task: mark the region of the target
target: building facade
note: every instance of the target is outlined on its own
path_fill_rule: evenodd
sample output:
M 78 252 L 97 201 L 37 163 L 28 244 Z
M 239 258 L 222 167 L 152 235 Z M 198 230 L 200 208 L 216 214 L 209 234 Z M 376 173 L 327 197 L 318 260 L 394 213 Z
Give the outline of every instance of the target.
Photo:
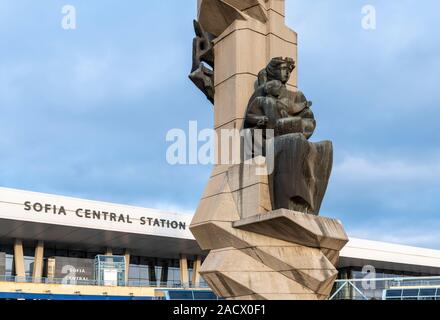
M 61 297 L 69 299 L 80 297 L 87 299 L 117 298 L 122 299 L 154 299 L 163 298 L 169 290 L 187 290 L 195 292 L 201 297 L 207 293 L 207 287 L 198 272 L 206 253 L 200 249 L 189 230 L 192 215 L 165 212 L 156 210 L 4 188 L 0 188 L 0 298 L 31 297 L 55 299 Z M 341 279 L 360 279 L 372 271 L 377 278 L 420 276 L 440 276 L 440 251 L 350 238 L 348 245 L 343 249 L 338 267 Z M 356 298 L 356 290 L 347 287 L 337 293 L 340 298 Z M 375 288 L 377 297 L 384 290 L 379 285 Z

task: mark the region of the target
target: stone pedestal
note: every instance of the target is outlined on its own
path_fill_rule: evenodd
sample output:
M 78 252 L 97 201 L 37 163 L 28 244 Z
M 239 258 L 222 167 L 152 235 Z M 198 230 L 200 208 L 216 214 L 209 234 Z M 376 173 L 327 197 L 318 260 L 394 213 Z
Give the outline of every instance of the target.
M 341 224 L 338 220 L 281 209 L 272 212 L 266 174 L 260 175 L 264 170 L 264 166 L 251 163 L 244 163 L 230 167 L 226 171 L 219 173 L 214 170 L 190 228 L 202 249 L 210 251 L 202 266 L 200 273 L 217 295 L 230 299 L 327 299 L 338 273 L 335 267 L 339 257 L 339 252 L 349 240 Z

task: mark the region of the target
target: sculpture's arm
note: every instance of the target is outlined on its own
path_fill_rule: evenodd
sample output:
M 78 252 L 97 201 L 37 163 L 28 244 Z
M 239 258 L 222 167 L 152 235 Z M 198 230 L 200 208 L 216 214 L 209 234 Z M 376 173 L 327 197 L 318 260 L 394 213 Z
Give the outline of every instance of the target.
M 251 126 L 256 127 L 261 129 L 265 128 L 269 120 L 270 119 L 266 116 L 250 115 L 249 115 L 248 119 L 247 117 L 248 122 Z
M 292 116 L 298 115 L 301 112 L 310 107 L 311 107 L 312 103 L 311 101 L 307 101 L 306 97 L 305 96 L 301 91 L 296 91 L 298 92 L 289 92 L 290 94 L 291 99 L 288 104 L 288 113 Z
M 275 133 L 276 136 L 279 136 L 287 134 L 296 133 L 303 133 L 303 122 L 301 117 L 297 116 L 295 117 L 291 117 L 279 119 L 276 126 Z
M 316 128 L 316 121 L 314 117 L 314 115 L 311 109 L 307 108 L 302 111 L 300 115 L 302 119 L 303 133 L 308 140 L 313 134 Z
M 269 120 L 267 116 L 265 116 L 261 106 L 261 102 L 259 97 L 258 97 L 254 99 L 253 99 L 248 108 L 248 110 L 246 114 L 246 121 L 247 127 L 253 128 L 257 127 L 258 128 L 265 128 Z
M 307 102 L 295 102 L 288 105 L 288 111 L 289 115 L 296 115 L 301 112 L 305 109 L 307 108 Z

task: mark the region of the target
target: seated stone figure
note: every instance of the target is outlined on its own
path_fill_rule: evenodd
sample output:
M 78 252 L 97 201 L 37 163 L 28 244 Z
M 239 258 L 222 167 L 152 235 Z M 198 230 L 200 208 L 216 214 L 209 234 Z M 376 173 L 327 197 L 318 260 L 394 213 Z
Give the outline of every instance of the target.
M 262 87 L 263 95 L 254 97 L 251 102 L 248 108 L 246 120 L 248 126 L 255 128 L 275 129 L 277 124 L 278 119 L 288 116 L 287 107 L 279 98 L 281 93 L 282 85 L 281 81 L 275 80 L 265 83 Z
M 312 143 L 307 140 L 313 135 L 316 125 L 313 113 L 310 109 L 311 105 L 302 92 L 289 90 L 286 85 L 295 66 L 294 61 L 288 58 L 274 58 L 259 75 L 258 85 L 248 104 L 244 126 L 245 129 L 274 129 L 274 170 L 270 178 L 272 206 L 274 210 L 283 208 L 306 213 L 318 215 L 328 183 L 331 172 L 333 160 L 333 150 L 331 141 Z M 267 135 L 263 134 L 264 140 Z

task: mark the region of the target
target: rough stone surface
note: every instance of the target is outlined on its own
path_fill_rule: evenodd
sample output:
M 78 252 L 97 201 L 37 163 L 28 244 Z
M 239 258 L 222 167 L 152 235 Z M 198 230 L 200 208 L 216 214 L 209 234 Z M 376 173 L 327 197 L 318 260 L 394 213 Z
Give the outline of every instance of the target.
M 205 31 L 198 21 L 194 20 L 194 27 L 196 35 L 193 41 L 193 62 L 191 72 L 189 77 L 193 82 L 206 96 L 208 100 L 214 103 L 215 90 L 214 83 L 214 72 L 212 68 L 214 67 L 214 53 L 212 39 L 213 41 L 213 36 L 209 33 Z M 205 64 L 209 66 L 208 68 Z
M 201 268 L 200 273 L 216 294 L 229 299 L 327 299 L 337 276 L 336 264 L 340 250 L 348 240 L 341 223 L 337 220 L 284 209 L 273 211 L 269 208 L 263 213 L 250 214 L 252 209 L 247 209 L 248 216 L 244 217 L 240 214 L 240 200 L 234 197 L 234 193 L 248 189 L 253 186 L 265 185 L 266 180 L 254 174 L 261 165 L 242 164 L 214 170 L 190 228 L 202 249 L 210 251 Z M 262 198 L 254 191 L 250 194 L 244 192 L 242 196 L 251 204 Z M 264 193 L 269 197 L 267 188 Z
M 219 135 L 222 129 L 271 128 L 276 132 L 274 161 L 284 163 L 275 169 L 269 160 L 245 163 L 222 162 L 231 156 L 221 137 L 217 142 L 215 158 L 219 162 L 214 168 L 190 228 L 201 248 L 210 251 L 199 272 L 217 295 L 234 300 L 311 300 L 326 299 L 329 295 L 336 277 L 339 252 L 346 240 L 342 226 L 338 221 L 309 214 L 317 214 L 324 194 L 331 168 L 332 144 L 326 142 L 315 144 L 308 141 L 316 126 L 311 104 L 297 88 L 297 71 L 295 64 L 297 53 L 297 34 L 286 26 L 284 21 L 285 0 L 198 0 L 198 21 L 195 25 L 197 37 L 194 41 L 192 80 L 214 104 L 214 128 Z M 267 64 L 275 57 L 290 57 L 273 66 Z M 283 153 L 299 153 L 285 160 Z M 297 210 L 272 211 L 280 207 Z M 274 188 L 280 197 L 274 197 Z M 274 178 L 281 184 L 273 184 Z M 253 111 L 255 118 L 249 117 Z M 241 150 L 241 140 L 237 138 Z M 288 203 L 279 205 L 286 199 Z
M 329 249 L 338 251 L 342 249 L 348 241 L 348 237 L 346 234 L 340 221 L 333 219 L 322 217 L 318 217 L 288 210 L 280 209 L 264 215 L 256 215 L 233 223 L 233 227 L 252 232 L 261 234 L 278 239 L 299 244 L 310 247 Z

